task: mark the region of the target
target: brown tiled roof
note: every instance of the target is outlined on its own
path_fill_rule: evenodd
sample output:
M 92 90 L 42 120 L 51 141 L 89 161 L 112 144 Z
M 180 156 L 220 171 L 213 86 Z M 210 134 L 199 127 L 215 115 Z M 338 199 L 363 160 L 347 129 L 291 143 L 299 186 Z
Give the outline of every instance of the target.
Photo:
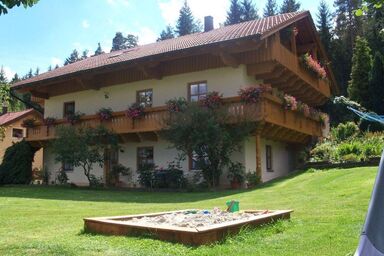
M 147 57 L 152 56 L 175 52 L 192 48 L 204 46 L 227 41 L 250 37 L 261 38 L 267 37 L 272 33 L 280 29 L 285 26 L 310 15 L 308 11 L 297 12 L 282 14 L 223 27 L 206 32 L 197 33 L 140 46 L 130 49 L 122 50 L 91 57 L 59 68 L 19 82 L 13 85 L 15 88 L 41 81 L 48 80 L 102 67 L 110 65 L 132 61 Z
M 27 110 L 16 112 L 9 112 L 0 116 L 0 126 L 8 124 L 18 119 L 31 113 L 35 111 L 34 109 L 27 109 Z

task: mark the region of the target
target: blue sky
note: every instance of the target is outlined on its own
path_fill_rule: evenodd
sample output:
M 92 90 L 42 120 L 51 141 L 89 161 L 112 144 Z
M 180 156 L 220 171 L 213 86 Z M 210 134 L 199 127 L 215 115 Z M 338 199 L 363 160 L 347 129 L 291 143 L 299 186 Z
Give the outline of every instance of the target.
M 62 65 L 66 57 L 76 48 L 80 53 L 87 48 L 92 55 L 99 41 L 104 51 L 109 51 L 115 32 L 120 31 L 126 34 L 131 33 L 139 36 L 139 44 L 145 44 L 154 42 L 163 28 L 168 24 L 174 24 L 183 0 L 40 0 L 38 4 L 29 9 L 19 8 L 14 8 L 6 15 L 0 16 L 0 30 L 3 34 L 0 38 L 0 62 L 9 78 L 16 72 L 20 75 L 24 75 L 31 68 L 39 67 L 41 72 L 45 72 L 49 65 L 55 66 L 57 64 Z M 189 0 L 188 2 L 195 16 L 201 20 L 207 15 L 212 15 L 215 20 L 215 28 L 224 21 L 230 0 Z M 302 9 L 310 10 L 314 19 L 317 11 L 318 1 L 308 0 L 301 0 Z M 254 0 L 261 15 L 266 0 Z M 326 0 L 327 4 L 332 8 L 333 0 Z M 283 0 L 277 0 L 278 4 Z

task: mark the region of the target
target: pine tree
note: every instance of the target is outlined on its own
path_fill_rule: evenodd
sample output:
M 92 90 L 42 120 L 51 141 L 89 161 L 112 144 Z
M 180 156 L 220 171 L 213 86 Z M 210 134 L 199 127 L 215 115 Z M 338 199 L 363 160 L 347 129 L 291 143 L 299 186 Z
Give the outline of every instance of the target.
M 201 26 L 200 22 L 195 19 L 189 6 L 186 0 L 185 0 L 183 5 L 179 12 L 179 17 L 176 24 L 176 32 L 178 36 L 182 36 L 194 33 L 202 31 L 201 30 Z
M 276 2 L 276 0 L 267 0 L 267 2 L 263 11 L 264 11 L 263 16 L 266 17 L 273 16 L 277 14 L 278 12 L 278 8 Z
M 324 47 L 327 53 L 329 54 L 331 49 L 330 47 L 332 36 L 331 32 L 332 28 L 332 15 L 330 11 L 328 6 L 324 0 L 322 0 L 320 3 L 318 10 L 317 19 L 317 25 L 319 36 Z
M 39 67 L 37 67 L 34 73 L 34 76 L 38 76 L 40 72 L 40 71 Z
M 82 52 L 82 56 L 81 59 L 84 60 L 82 59 L 87 59 L 88 57 L 88 52 L 89 52 L 87 49 Z
M 8 82 L 8 80 L 7 80 L 5 72 L 3 66 L 1 66 L 0 71 L 0 84 L 7 84 Z
M 112 47 L 111 52 L 120 50 L 125 49 L 124 47 L 126 40 L 126 39 L 121 32 L 116 32 L 115 37 L 113 39 L 112 43 Z
M 74 49 L 70 56 L 71 57 L 69 57 L 65 60 L 64 65 L 66 65 L 74 63 L 82 59 L 79 56 L 79 54 L 77 50 L 75 49 Z
M 242 21 L 242 10 L 241 3 L 238 1 L 240 0 L 231 0 L 231 3 L 229 11 L 227 12 L 227 16 L 226 20 L 224 24 L 227 25 L 231 25 L 239 23 Z
M 26 77 L 28 79 L 33 77 L 33 74 L 32 67 L 27 74 Z
M 98 46 L 94 54 L 94 56 L 97 56 L 103 54 L 104 52 L 101 47 L 101 45 L 99 41 Z
M 296 0 L 284 0 L 281 7 L 280 12 L 281 14 L 286 13 L 295 12 L 299 10 L 301 6 L 300 2 L 296 2 Z
M 18 75 L 16 72 L 10 83 L 13 84 L 21 80 Z
M 157 42 L 165 40 L 174 38 L 175 36 L 173 30 L 173 29 L 169 24 L 161 33 L 159 39 L 158 37 Z
M 57 63 L 54 69 L 58 69 L 59 67 L 59 65 Z
M 369 94 L 369 83 L 370 73 L 372 65 L 372 61 L 371 50 L 366 39 L 357 36 L 352 59 L 352 64 L 351 79 L 349 82 L 348 90 L 349 96 L 352 100 L 356 101 L 364 107 L 369 108 L 370 95 Z
M 52 65 L 49 65 L 47 71 L 49 71 L 47 72 L 52 71 Z
M 242 13 L 241 17 L 241 21 L 243 22 L 257 19 L 258 18 L 259 18 L 257 11 L 258 13 L 258 11 L 254 4 L 253 4 L 252 0 L 243 0 L 241 3 L 241 13 Z
M 374 58 L 372 69 L 370 73 L 369 88 L 370 101 L 369 104 L 369 109 L 377 113 L 378 114 L 383 115 L 384 113 L 384 83 L 383 85 L 384 77 L 384 69 L 383 56 L 379 53 L 381 52 L 376 52 Z
M 125 48 L 123 49 L 128 49 L 136 47 L 138 44 L 138 36 L 135 36 L 131 34 L 128 34 L 126 38 L 126 41 L 124 46 Z
M 127 37 L 124 37 L 121 32 L 117 32 L 114 38 L 113 39 L 111 52 L 120 50 L 132 48 L 137 46 L 138 44 L 138 37 L 131 34 L 128 34 Z

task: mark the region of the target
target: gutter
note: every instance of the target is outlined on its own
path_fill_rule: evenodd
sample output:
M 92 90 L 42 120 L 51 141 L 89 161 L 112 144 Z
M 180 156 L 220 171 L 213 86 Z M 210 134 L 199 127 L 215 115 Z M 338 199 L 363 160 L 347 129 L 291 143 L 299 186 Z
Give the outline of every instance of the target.
M 31 104 L 28 102 L 27 102 L 16 95 L 14 94 L 12 90 L 10 92 L 11 97 L 12 97 L 18 100 L 26 105 L 27 107 L 32 108 L 38 112 L 43 115 L 44 113 L 40 108 L 36 108 L 33 104 Z

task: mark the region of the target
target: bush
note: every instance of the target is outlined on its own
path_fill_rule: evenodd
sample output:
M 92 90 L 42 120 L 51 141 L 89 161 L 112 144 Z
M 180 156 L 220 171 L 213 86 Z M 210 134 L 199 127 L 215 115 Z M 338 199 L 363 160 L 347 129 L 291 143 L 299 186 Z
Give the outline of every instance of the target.
M 69 179 L 66 172 L 64 170 L 60 170 L 57 175 L 56 179 L 58 184 L 63 185 L 67 184 Z
M 234 163 L 230 163 L 229 167 L 228 168 L 228 173 L 227 177 L 229 180 L 237 182 L 242 183 L 245 181 L 245 167 L 240 162 L 236 162 Z
M 23 140 L 23 141 L 14 144 L 8 148 L 6 150 L 4 155 L 2 164 L 0 166 L 0 184 L 29 184 L 32 179 L 32 165 L 34 157 L 36 150 L 27 142 Z
M 332 143 L 328 141 L 321 143 L 318 145 L 310 152 L 312 161 L 331 161 L 332 154 L 334 149 L 334 147 Z
M 90 179 L 89 183 L 90 187 L 94 188 L 98 188 L 103 187 L 104 183 L 103 184 L 103 179 L 102 177 L 98 177 L 92 174 L 90 175 Z
M 345 123 L 342 123 L 340 124 L 336 127 L 331 130 L 332 137 L 333 137 L 335 141 L 339 142 L 350 139 L 358 135 L 359 131 L 359 127 L 353 122 L 349 122 Z
M 246 177 L 247 183 L 249 187 L 254 187 L 258 185 L 261 181 L 259 176 L 257 175 L 255 171 L 250 172 L 246 173 Z
M 187 187 L 187 182 L 183 174 L 183 172 L 178 165 L 171 164 L 165 169 L 155 169 L 155 166 L 151 164 L 144 166 L 138 170 L 139 176 L 139 183 L 143 186 L 147 188 L 163 188 L 178 189 Z
M 153 188 L 154 178 L 154 173 L 155 165 L 153 164 L 145 164 L 141 166 L 140 166 L 137 171 L 138 175 L 139 184 L 147 188 Z

